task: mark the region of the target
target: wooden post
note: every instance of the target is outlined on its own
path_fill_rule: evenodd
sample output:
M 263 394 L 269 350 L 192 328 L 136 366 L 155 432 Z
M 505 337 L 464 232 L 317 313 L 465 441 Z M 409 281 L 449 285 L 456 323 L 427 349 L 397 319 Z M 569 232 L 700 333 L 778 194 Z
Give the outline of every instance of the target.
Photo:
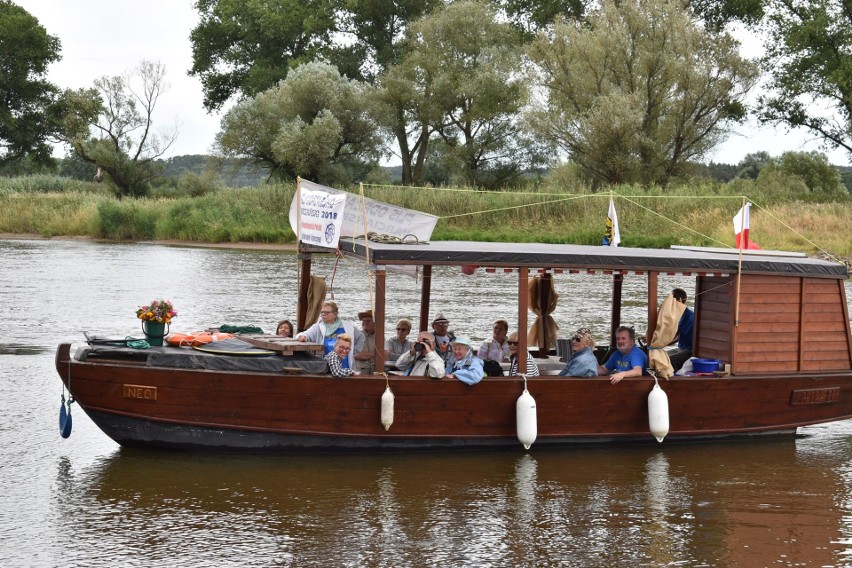
M 646 331 L 646 341 L 647 345 L 651 345 L 651 340 L 657 324 L 658 314 L 658 272 L 654 271 L 648 271 L 648 327 Z
M 375 325 L 374 335 L 375 337 L 375 374 L 381 374 L 385 368 L 385 353 L 384 349 L 385 341 L 386 298 L 385 299 L 386 281 L 386 270 L 375 268 L 375 276 L 376 290 L 374 319 Z
M 621 309 L 622 295 L 623 275 L 619 274 L 615 274 L 613 277 L 613 289 L 611 313 L 610 347 L 614 347 L 616 343 L 615 340 L 615 334 L 616 330 L 621 324 Z
M 297 313 L 296 332 L 304 331 L 308 326 L 305 321 L 308 308 L 308 301 L 307 296 L 311 281 L 311 253 L 299 253 L 297 257 L 300 266 L 299 273 L 298 291 L 297 300 Z
M 432 267 L 431 265 L 423 265 L 423 275 L 421 291 L 421 307 L 420 314 L 419 331 L 425 331 L 429 330 L 429 319 L 430 297 L 431 289 Z
M 525 374 L 527 371 L 527 355 L 528 351 L 527 336 L 529 301 L 528 267 L 520 267 L 518 270 L 518 299 L 518 350 L 517 354 L 518 374 Z

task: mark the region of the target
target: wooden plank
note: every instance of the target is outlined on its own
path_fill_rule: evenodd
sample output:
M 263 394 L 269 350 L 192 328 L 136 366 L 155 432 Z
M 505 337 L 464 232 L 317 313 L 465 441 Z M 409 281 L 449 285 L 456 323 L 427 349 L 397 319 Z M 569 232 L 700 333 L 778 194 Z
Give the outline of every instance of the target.
M 841 318 L 832 319 L 807 321 L 803 326 L 803 330 L 807 333 L 839 333 L 841 337 L 845 337 L 845 323 Z
M 740 319 L 740 326 L 751 324 L 781 324 L 786 323 L 791 325 L 784 329 L 788 331 L 797 329 L 799 321 L 799 313 L 794 313 L 777 312 L 773 313 L 753 313 L 741 314 Z
M 828 305 L 832 306 L 836 309 L 839 308 L 838 297 L 836 293 L 827 293 L 811 292 L 809 291 L 804 301 L 807 306 L 814 305 Z
M 798 334 L 792 335 L 772 331 L 764 327 L 758 328 L 764 331 L 756 332 L 744 333 L 741 325 L 740 343 L 769 343 L 782 346 L 786 349 L 789 348 L 796 349 L 798 345 Z
M 747 363 L 752 362 L 777 361 L 790 361 L 794 362 L 798 360 L 798 354 L 793 351 L 768 351 L 760 346 L 756 346 L 740 345 L 738 351 L 740 357 L 739 361 Z
M 292 355 L 296 352 L 309 352 L 321 354 L 323 351 L 323 345 L 318 343 L 302 342 L 292 338 L 288 338 L 272 335 L 241 335 L 240 339 L 261 348 L 279 352 L 283 355 Z
M 799 314 L 799 303 L 794 303 L 792 304 L 745 304 L 742 306 L 740 311 L 742 320 L 742 314 L 761 313 L 776 313 L 780 312 L 787 313 Z

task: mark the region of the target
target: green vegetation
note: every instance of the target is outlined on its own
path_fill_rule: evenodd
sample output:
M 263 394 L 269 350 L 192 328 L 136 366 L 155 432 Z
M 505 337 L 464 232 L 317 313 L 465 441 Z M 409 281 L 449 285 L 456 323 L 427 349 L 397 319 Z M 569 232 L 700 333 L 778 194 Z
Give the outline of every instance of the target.
M 209 189 L 198 196 L 128 198 L 118 199 L 96 184 L 71 180 L 59 181 L 44 177 L 38 181 L 51 188 L 47 191 L 36 190 L 33 178 L 5 178 L 0 181 L 0 232 L 52 236 L 82 236 L 119 240 L 178 240 L 207 243 L 294 243 L 287 216 L 294 192 L 293 184 L 266 185 L 240 189 Z M 623 246 L 660 248 L 675 244 L 724 247 L 733 246 L 732 217 L 741 206 L 744 193 L 752 203 L 751 235 L 763 248 L 797 250 L 849 258 L 852 254 L 847 224 L 852 215 L 852 198 L 806 193 L 787 195 L 767 192 L 757 180 L 740 179 L 731 184 L 700 183 L 664 189 L 625 185 L 612 188 L 618 213 Z M 434 235 L 435 240 L 528 241 L 600 245 L 610 192 L 594 193 L 582 187 L 541 186 L 523 191 L 481 191 L 461 189 L 365 185 L 365 196 L 440 216 Z

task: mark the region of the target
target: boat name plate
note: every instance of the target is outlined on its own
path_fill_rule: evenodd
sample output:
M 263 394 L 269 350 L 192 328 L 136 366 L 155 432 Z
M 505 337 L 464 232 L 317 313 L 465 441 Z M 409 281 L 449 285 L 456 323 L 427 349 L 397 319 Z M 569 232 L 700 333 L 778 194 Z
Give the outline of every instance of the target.
M 828 387 L 830 388 L 797 389 L 792 391 L 791 401 L 790 405 L 801 405 L 818 404 L 833 403 L 839 400 L 840 387 Z
M 157 387 L 155 386 L 138 385 L 130 384 L 123 384 L 123 394 L 124 398 L 128 398 L 140 400 L 146 400 L 157 401 Z

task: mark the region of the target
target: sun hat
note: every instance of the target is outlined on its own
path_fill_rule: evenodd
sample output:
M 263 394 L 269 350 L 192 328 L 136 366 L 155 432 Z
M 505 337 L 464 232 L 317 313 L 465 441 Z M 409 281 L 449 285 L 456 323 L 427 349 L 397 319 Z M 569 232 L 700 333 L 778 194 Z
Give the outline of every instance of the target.
M 467 346 L 470 349 L 474 348 L 473 347 L 469 339 L 464 337 L 457 337 L 450 343 L 453 345 L 459 344 Z
M 369 310 L 363 311 L 358 313 L 357 316 L 359 320 L 362 320 L 366 318 L 373 318 L 373 313 L 372 309 L 367 309 Z
M 434 320 L 433 318 L 432 324 L 439 323 L 449 323 L 449 321 L 442 313 L 438 313 L 435 318 Z

